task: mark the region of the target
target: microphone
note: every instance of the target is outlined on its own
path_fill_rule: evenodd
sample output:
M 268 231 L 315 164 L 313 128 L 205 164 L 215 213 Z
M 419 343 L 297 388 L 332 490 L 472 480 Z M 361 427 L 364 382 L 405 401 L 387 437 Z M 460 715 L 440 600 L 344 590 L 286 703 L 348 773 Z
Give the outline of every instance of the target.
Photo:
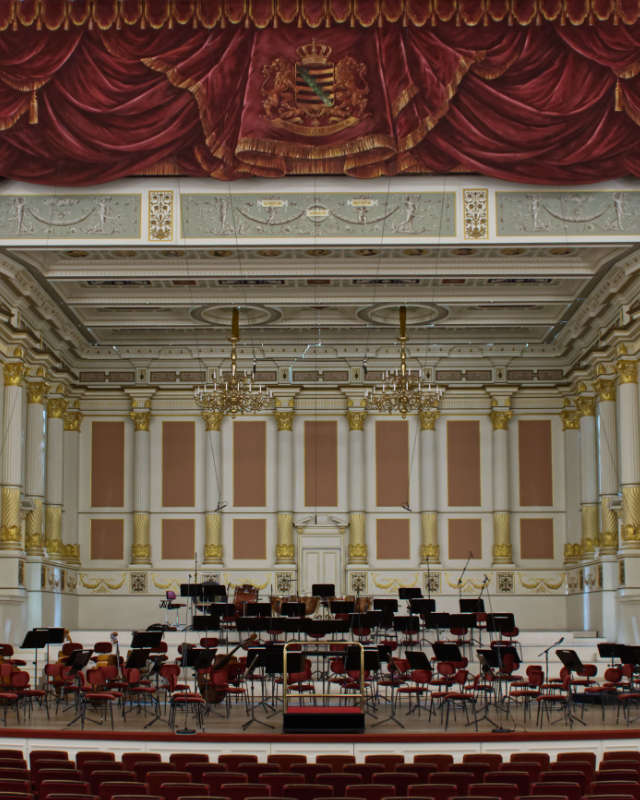
M 411 509 L 408 502 L 404 504 L 400 507 L 408 512 L 411 512 Z
M 220 512 L 222 510 L 227 507 L 227 503 L 223 501 L 221 501 L 216 505 L 218 506 L 214 509 L 214 513 Z
M 488 576 L 485 573 L 484 578 L 484 584 L 486 585 L 489 581 L 490 580 Z

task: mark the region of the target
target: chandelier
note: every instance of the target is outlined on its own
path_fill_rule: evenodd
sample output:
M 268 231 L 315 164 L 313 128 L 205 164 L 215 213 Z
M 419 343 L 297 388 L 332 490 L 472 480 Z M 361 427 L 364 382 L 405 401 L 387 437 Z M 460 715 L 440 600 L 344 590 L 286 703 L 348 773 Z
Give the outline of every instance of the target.
M 271 404 L 273 397 L 272 391 L 261 384 L 252 383 L 251 378 L 246 371 L 239 372 L 237 368 L 237 343 L 239 339 L 239 315 L 238 308 L 233 308 L 232 315 L 232 327 L 230 339 L 231 345 L 231 370 L 227 380 L 223 380 L 222 372 L 218 383 L 215 369 L 213 375 L 213 384 L 209 383 L 195 388 L 194 393 L 194 400 L 197 406 L 206 411 L 232 416 L 257 413 L 265 409 Z
M 400 413 L 404 419 L 409 412 L 420 412 L 437 409 L 444 392 L 441 387 L 422 383 L 422 370 L 409 370 L 406 363 L 407 359 L 406 350 L 407 337 L 406 332 L 406 306 L 401 306 L 399 310 L 400 332 L 399 340 L 400 346 L 400 367 L 394 370 L 387 370 L 383 375 L 383 382 L 370 390 L 366 390 L 365 395 L 367 406 L 381 412 L 392 413 Z

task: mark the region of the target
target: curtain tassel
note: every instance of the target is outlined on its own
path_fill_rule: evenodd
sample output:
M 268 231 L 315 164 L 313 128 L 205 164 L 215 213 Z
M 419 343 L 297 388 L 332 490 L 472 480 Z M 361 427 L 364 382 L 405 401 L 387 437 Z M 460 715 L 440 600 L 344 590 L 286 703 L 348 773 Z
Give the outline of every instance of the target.
M 29 124 L 34 125 L 38 123 L 38 102 L 37 93 L 35 89 L 31 93 L 29 108 Z
M 618 77 L 616 80 L 615 92 L 614 93 L 615 100 L 614 111 L 619 112 L 624 111 L 624 106 L 622 94 L 621 89 L 620 80 Z

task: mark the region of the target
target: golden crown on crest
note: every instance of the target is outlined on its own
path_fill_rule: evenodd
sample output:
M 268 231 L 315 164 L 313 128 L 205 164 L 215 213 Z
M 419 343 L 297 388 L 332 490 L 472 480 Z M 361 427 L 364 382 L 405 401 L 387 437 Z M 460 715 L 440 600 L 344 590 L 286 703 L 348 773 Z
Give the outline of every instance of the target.
M 317 43 L 314 39 L 312 42 L 298 47 L 296 52 L 300 61 L 303 65 L 310 65 L 325 64 L 331 54 L 332 50 L 331 46 L 323 43 Z

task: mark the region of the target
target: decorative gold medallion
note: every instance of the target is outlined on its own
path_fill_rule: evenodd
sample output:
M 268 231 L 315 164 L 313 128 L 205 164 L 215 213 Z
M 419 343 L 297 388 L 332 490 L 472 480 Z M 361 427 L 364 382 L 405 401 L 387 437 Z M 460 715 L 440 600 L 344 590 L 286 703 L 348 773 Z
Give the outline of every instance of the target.
M 292 63 L 289 59 L 278 57 L 262 69 L 264 80 L 261 88 L 264 114 L 274 126 L 308 137 L 330 135 L 357 124 L 366 116 L 369 88 L 366 79 L 366 65 L 351 56 L 345 56 L 336 63 L 330 60 L 332 49 L 329 45 L 314 41 L 297 48 L 298 61 Z

